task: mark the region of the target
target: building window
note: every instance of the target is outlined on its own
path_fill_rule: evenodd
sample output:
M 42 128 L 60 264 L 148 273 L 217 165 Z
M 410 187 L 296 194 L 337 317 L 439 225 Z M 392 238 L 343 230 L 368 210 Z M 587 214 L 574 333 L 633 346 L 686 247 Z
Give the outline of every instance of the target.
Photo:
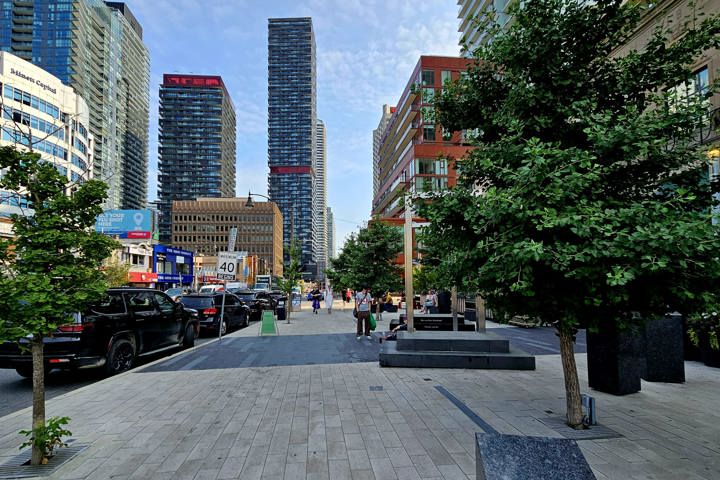
M 421 82 L 422 86 L 433 86 L 434 84 L 434 71 L 432 70 L 422 70 L 421 75 Z
M 693 99 L 705 97 L 709 90 L 709 74 L 707 66 L 694 73 L 688 81 L 674 87 L 668 90 L 673 96 L 675 102 L 687 104 Z M 706 100 L 709 106 L 709 101 L 707 98 Z
M 452 72 L 450 71 L 442 71 L 441 74 L 441 83 L 444 87 L 447 83 L 452 81 Z
M 435 126 L 433 125 L 424 125 L 423 128 L 423 137 L 424 141 L 430 142 L 434 142 L 436 140 L 435 131 Z

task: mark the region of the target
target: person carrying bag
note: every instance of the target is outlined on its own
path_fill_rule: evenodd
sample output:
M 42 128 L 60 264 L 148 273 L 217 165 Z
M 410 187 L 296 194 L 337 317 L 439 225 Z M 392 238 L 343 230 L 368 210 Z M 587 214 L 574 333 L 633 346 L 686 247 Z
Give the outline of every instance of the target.
M 357 329 L 356 327 L 357 340 L 361 340 L 363 335 L 368 339 L 371 340 L 370 331 L 370 310 L 372 298 L 367 286 L 364 286 L 361 291 L 356 293 L 355 300 L 355 307 L 357 311 Z

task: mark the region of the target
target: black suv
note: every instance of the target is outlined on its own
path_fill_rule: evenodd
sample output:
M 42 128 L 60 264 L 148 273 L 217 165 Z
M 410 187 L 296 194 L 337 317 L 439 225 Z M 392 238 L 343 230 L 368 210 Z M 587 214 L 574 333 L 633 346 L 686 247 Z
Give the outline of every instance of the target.
M 246 290 L 236 290 L 232 292 L 249 307 L 251 312 L 250 317 L 251 320 L 260 320 L 262 316 L 262 311 L 267 310 L 274 311 L 276 304 L 276 300 L 271 297 L 270 292 Z
M 229 330 L 249 326 L 250 308 L 237 297 L 230 293 L 225 293 L 225 300 L 222 325 L 220 322 L 220 316 L 223 309 L 223 292 L 218 292 L 214 294 L 186 294 L 181 296 L 179 300 L 185 307 L 197 310 L 200 329 L 211 329 L 217 331 L 218 327 L 220 328 L 220 335 L 225 335 Z
M 104 367 L 112 375 L 132 368 L 137 357 L 180 346 L 191 348 L 199 331 L 198 315 L 194 310 L 186 309 L 163 292 L 151 289 L 137 288 L 115 288 L 109 290 L 102 299 L 89 307 L 85 313 L 77 315 L 74 323 L 61 326 L 44 341 L 44 353 L 47 372 L 52 368 L 69 369 Z M 21 345 L 29 342 L 22 340 L 18 343 L 8 342 L 0 344 L 0 368 L 14 368 L 21 376 L 32 377 L 32 360 L 28 349 L 21 349 Z

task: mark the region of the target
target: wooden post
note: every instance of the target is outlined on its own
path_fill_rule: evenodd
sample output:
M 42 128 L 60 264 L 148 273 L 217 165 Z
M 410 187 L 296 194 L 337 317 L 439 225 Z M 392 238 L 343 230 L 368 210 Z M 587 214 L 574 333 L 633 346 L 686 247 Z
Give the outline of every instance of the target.
M 476 311 L 476 328 L 478 332 L 486 332 L 486 314 L 484 300 L 480 295 L 476 295 L 475 299 Z

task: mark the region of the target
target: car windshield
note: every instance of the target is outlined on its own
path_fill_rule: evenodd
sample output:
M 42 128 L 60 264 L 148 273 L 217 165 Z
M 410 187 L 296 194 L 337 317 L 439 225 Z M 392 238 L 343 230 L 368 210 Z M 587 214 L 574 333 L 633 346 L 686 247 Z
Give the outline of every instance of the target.
M 180 301 L 187 307 L 196 309 L 201 308 L 209 307 L 213 305 L 213 297 L 205 296 L 183 296 Z
M 181 288 L 172 288 L 167 290 L 163 293 L 165 293 L 170 296 L 174 296 L 181 295 L 183 292 Z
M 255 293 L 251 292 L 238 292 L 234 294 L 242 300 L 246 301 L 255 299 Z

